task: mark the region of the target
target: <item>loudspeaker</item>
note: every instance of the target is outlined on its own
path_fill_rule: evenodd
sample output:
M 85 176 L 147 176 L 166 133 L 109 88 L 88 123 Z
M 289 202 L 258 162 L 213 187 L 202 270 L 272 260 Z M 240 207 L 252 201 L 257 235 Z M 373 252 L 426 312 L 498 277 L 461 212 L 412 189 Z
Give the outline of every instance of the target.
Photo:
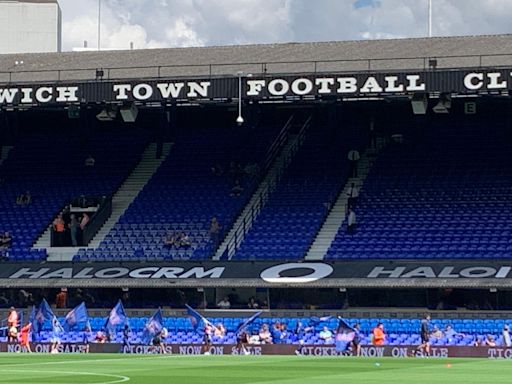
M 123 121 L 127 123 L 131 123 L 135 122 L 136 119 L 138 114 L 138 110 L 136 106 L 133 104 L 129 107 L 124 107 L 120 109 L 120 111 Z
M 413 113 L 416 114 L 426 114 L 428 104 L 427 95 L 426 93 L 415 93 L 412 98 L 411 100 L 411 104 L 413 109 Z

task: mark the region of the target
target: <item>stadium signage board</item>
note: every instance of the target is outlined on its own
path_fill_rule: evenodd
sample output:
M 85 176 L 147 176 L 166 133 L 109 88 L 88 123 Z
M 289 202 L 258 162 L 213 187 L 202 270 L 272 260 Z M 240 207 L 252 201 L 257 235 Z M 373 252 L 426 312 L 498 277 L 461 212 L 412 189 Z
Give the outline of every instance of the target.
M 326 74 L 289 75 L 239 78 L 235 77 L 213 77 L 205 79 L 181 80 L 163 78 L 145 81 L 135 80 L 120 82 L 101 80 L 85 82 L 42 84 L 16 84 L 0 85 L 0 105 L 14 106 L 18 105 L 73 104 L 84 103 L 164 102 L 198 100 L 229 100 L 239 97 L 238 88 L 239 79 L 243 84 L 242 97 L 246 99 L 267 99 L 289 97 L 327 97 L 331 96 L 358 97 L 381 95 L 400 95 L 424 92 L 482 93 L 512 90 L 512 71 L 504 69 L 486 70 L 456 70 L 389 73 L 374 73 L 362 72 L 350 75 Z
M 71 264 L 57 263 L 35 264 L 31 266 L 4 263 L 0 272 L 0 279 L 17 280 L 114 280 L 118 279 L 139 280 L 187 280 L 254 279 L 270 285 L 289 284 L 306 284 L 328 279 L 362 279 L 371 280 L 394 279 L 500 279 L 512 278 L 512 266 L 508 264 L 476 262 L 434 262 L 366 261 L 362 262 L 348 261 L 336 263 L 316 262 L 272 263 L 268 262 L 220 262 L 190 263 L 185 262 L 169 264 L 111 263 L 98 263 L 94 265 L 77 263 Z
M 88 345 L 69 343 L 63 343 L 57 347 L 59 352 L 65 354 L 104 353 L 123 353 L 145 355 L 162 353 L 159 347 L 135 344 L 127 347 L 117 343 L 107 343 L 103 344 L 93 343 Z M 497 359 L 512 359 L 512 348 L 499 347 L 449 346 L 432 346 L 430 358 L 442 358 L 463 357 Z M 395 346 L 389 345 L 383 346 L 361 345 L 361 357 L 376 358 L 384 357 L 399 358 L 411 357 L 418 345 L 407 345 Z M 251 355 L 294 355 L 298 345 L 288 344 L 267 344 L 265 345 L 248 345 L 246 348 Z M 166 344 L 164 353 L 179 355 L 201 355 L 203 351 L 203 344 Z M 303 356 L 315 356 L 319 357 L 339 355 L 334 345 L 303 345 L 300 352 Z M 212 355 L 237 355 L 238 351 L 235 345 L 229 344 L 210 345 L 208 352 Z M 0 343 L 0 352 L 27 353 L 26 347 L 16 344 Z M 40 353 L 51 353 L 51 343 L 32 343 L 32 351 Z

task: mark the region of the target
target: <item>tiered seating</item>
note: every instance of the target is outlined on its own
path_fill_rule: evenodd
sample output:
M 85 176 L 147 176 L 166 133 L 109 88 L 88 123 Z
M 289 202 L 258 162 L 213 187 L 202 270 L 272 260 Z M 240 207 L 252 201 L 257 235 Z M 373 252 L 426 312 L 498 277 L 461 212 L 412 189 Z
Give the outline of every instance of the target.
M 13 243 L 9 253 L 9 260 L 37 260 L 45 258 L 45 250 L 31 250 L 30 248 L 38 237 L 47 227 L 56 215 L 70 199 L 82 195 L 111 195 L 121 184 L 139 160 L 142 151 L 147 143 L 146 133 L 133 129 L 114 130 L 105 129 L 92 135 L 85 144 L 77 135 L 56 129 L 49 132 L 25 135 L 17 142 L 8 159 L 0 169 L 0 177 L 4 179 L 0 196 L 0 231 L 10 231 L 13 236 Z M 26 206 L 17 206 L 16 196 L 30 190 L 32 197 L 32 203 Z M 84 168 L 84 161 L 90 153 L 96 159 L 96 166 L 90 169 Z
M 347 152 L 353 148 L 361 148 L 365 131 L 360 127 L 353 126 L 347 128 L 334 139 L 323 128 L 313 127 L 304 144 L 284 174 L 278 185 L 252 226 L 234 257 L 239 260 L 256 259 L 298 259 L 304 256 L 321 226 L 330 208 L 348 177 L 348 169 Z
M 352 236 L 346 233 L 346 222 L 340 229 L 326 257 L 335 259 L 358 258 L 430 258 L 434 259 L 473 258 L 509 258 L 512 254 L 512 152 L 510 128 L 502 125 L 477 124 L 473 123 L 461 124 L 433 125 L 421 136 L 412 129 L 405 133 L 406 143 L 392 145 L 382 153 L 364 184 L 356 211 L 358 222 L 356 234 Z
M 74 260 L 118 260 L 147 261 L 202 259 L 210 256 L 215 246 L 209 234 L 210 222 L 214 216 L 219 221 L 223 231 L 228 229 L 256 186 L 258 178 L 254 175 L 233 176 L 228 170 L 231 162 L 245 166 L 252 164 L 259 164 L 263 160 L 268 148 L 280 130 L 280 124 L 274 124 L 254 130 L 210 127 L 188 129 L 178 137 L 169 156 L 101 244 L 97 250 L 80 250 Z M 164 237 L 169 233 L 184 233 L 190 237 L 191 247 L 164 247 Z M 237 177 L 245 189 L 239 197 L 229 195 Z M 213 174 L 211 168 L 218 164 L 222 166 L 224 175 Z
M 431 345 L 455 345 L 462 346 L 473 345 L 476 339 L 482 341 L 489 335 L 493 336 L 499 346 L 502 342 L 501 334 L 504 324 L 512 324 L 512 319 L 458 319 L 442 320 L 434 319 L 431 323 L 432 328 L 435 324 L 443 331 L 448 324 L 459 334 L 453 337 L 431 338 Z M 370 333 L 377 323 L 382 322 L 387 336 L 386 344 L 393 345 L 420 345 L 420 320 L 414 319 L 358 318 L 345 318 L 346 322 L 351 325 L 359 323 L 361 327 L 362 344 L 371 344 Z M 307 328 L 303 339 L 306 344 L 322 345 L 326 342 L 318 337 L 324 326 L 335 332 L 339 321 L 333 317 L 327 320 L 319 322 L 312 318 L 259 318 L 248 328 L 249 332 L 256 333 L 263 324 L 268 324 L 270 328 L 276 321 L 287 325 L 287 335 L 281 342 L 286 344 L 297 343 L 298 339 L 295 330 L 299 321 Z M 184 344 L 191 343 L 202 343 L 203 339 L 201 333 L 194 330 L 188 318 L 175 317 L 177 318 L 165 318 L 163 325 L 170 331 L 166 343 Z M 227 333 L 224 337 L 214 337 L 213 342 L 221 344 L 236 344 L 236 330 L 239 324 L 245 320 L 244 318 L 218 317 L 208 319 L 214 324 L 222 323 L 226 329 Z M 132 331 L 131 342 L 136 343 L 143 343 L 142 335 L 147 318 L 130 318 L 130 326 Z M 83 334 L 79 331 L 71 331 L 63 336 L 63 342 L 82 342 Z M 93 332 L 101 330 L 105 323 L 105 318 L 91 318 L 90 322 Z M 41 341 L 48 343 L 51 339 L 51 332 L 49 328 L 41 332 Z M 122 342 L 122 333 L 118 332 L 114 338 L 113 342 Z M 0 341 L 4 341 L 1 337 Z

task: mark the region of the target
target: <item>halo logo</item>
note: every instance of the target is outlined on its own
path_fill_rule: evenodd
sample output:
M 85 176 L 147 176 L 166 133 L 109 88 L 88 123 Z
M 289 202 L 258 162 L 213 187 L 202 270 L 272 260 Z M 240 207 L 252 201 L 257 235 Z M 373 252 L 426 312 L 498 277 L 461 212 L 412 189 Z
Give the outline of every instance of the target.
M 310 283 L 319 280 L 328 276 L 333 273 L 333 267 L 327 264 L 319 263 L 288 263 L 271 267 L 261 272 L 260 277 L 265 281 L 269 283 L 293 284 L 302 283 Z M 287 272 L 287 276 L 283 276 L 283 272 Z M 300 270 L 311 270 L 305 272 Z M 300 274 L 299 277 L 295 275 Z M 295 270 L 295 273 L 291 272 Z M 297 272 L 297 270 L 301 271 Z

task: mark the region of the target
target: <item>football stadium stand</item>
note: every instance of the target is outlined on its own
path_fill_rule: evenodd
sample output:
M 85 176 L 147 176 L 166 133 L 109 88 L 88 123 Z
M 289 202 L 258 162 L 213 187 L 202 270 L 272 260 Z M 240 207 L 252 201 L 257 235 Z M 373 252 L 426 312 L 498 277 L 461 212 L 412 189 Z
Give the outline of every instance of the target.
M 502 344 L 502 331 L 505 324 L 512 324 L 512 319 L 442 319 L 438 320 L 434 319 L 431 323 L 431 327 L 437 327 L 444 333 L 438 337 L 430 337 L 431 345 L 472 346 L 477 341 L 483 344 L 488 335 L 492 335 L 498 346 Z M 318 336 L 325 326 L 334 333 L 338 325 L 338 319 L 331 317 L 327 319 L 314 317 L 304 318 L 288 317 L 290 318 L 257 318 L 248 329 L 249 334 L 256 335 L 263 324 L 267 324 L 272 334 L 272 325 L 277 322 L 286 326 L 286 331 L 273 335 L 275 344 L 289 344 L 298 343 L 301 339 L 305 344 L 314 345 L 334 344 L 334 340 L 327 341 Z M 350 325 L 360 324 L 362 344 L 371 344 L 371 331 L 378 323 L 382 322 L 386 333 L 386 345 L 418 345 L 420 341 L 420 320 L 410 319 L 366 318 L 345 318 L 345 322 Z M 170 317 L 163 319 L 163 326 L 169 330 L 169 336 L 164 342 L 174 344 L 200 344 L 203 340 L 202 330 L 195 330 L 192 325 L 190 319 L 185 317 Z M 215 325 L 222 324 L 226 328 L 225 336 L 214 336 L 212 340 L 214 344 L 236 344 L 236 329 L 246 319 L 234 317 L 215 317 L 208 320 Z M 144 344 L 143 331 L 148 318 L 136 317 L 130 319 L 131 336 L 130 341 L 135 344 Z M 83 331 L 73 330 L 63 334 L 62 343 L 82 343 L 84 335 Z M 90 323 L 92 332 L 89 336 L 89 341 L 93 341 L 96 331 L 104 330 L 105 318 L 90 318 Z M 52 337 L 51 325 L 45 323 L 42 331 L 35 338 L 42 342 L 50 342 Z M 122 343 L 123 339 L 122 331 L 112 334 L 112 342 Z M 451 331 L 445 333 L 447 325 L 451 327 Z M 300 322 L 302 331 L 297 332 Z M 5 341 L 4 337 L 0 341 Z
M 511 232 L 511 211 L 512 171 L 509 165 L 512 161 L 511 133 L 507 124 L 502 121 L 466 120 L 460 117 L 435 121 L 425 130 L 412 126 L 403 130 L 403 143 L 393 143 L 378 158 L 363 186 L 356 209 L 358 221 L 356 234 L 352 235 L 347 233 L 346 221 L 341 227 L 327 254 L 327 259 L 408 259 L 456 259 L 509 258 L 512 253 Z
M 110 261 L 114 260 L 153 261 L 203 259 L 211 256 L 217 244 L 209 232 L 212 218 L 216 218 L 220 224 L 219 239 L 231 225 L 257 185 L 259 173 L 269 147 L 279 133 L 283 125 L 274 123 L 252 130 L 215 127 L 192 128 L 184 132 L 177 138 L 171 154 L 106 237 L 97 249 L 80 249 L 74 259 L 81 261 Z M 181 234 L 188 236 L 190 244 L 165 246 L 166 235 L 177 236 Z M 238 197 L 232 191 L 237 179 L 240 183 L 243 190 Z
M 38 260 L 46 258 L 45 249 L 31 249 L 32 245 L 58 214 L 72 199 L 82 195 L 93 196 L 109 196 L 115 191 L 137 163 L 141 153 L 148 142 L 147 133 L 141 130 L 104 130 L 93 135 L 84 143 L 77 135 L 63 129 L 52 132 L 26 134 L 21 137 L 2 166 L 1 172 L 3 183 L 0 204 L 2 215 L 0 215 L 0 228 L 11 233 L 13 240 L 7 256 L 9 260 Z M 31 203 L 24 205 L 17 204 L 17 197 L 27 192 L 31 193 Z M 84 161 L 91 154 L 96 162 L 95 167 L 84 167 Z

